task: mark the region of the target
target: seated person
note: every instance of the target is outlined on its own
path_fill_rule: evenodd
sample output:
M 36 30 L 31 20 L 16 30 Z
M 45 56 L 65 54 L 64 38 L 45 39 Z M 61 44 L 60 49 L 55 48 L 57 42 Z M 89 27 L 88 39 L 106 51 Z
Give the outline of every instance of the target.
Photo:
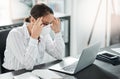
M 3 67 L 8 70 L 12 70 L 27 69 L 33 69 L 34 66 L 37 65 L 41 64 L 44 57 L 44 54 L 47 53 L 51 55 L 52 56 L 57 59 L 61 59 L 65 49 L 65 45 L 63 40 L 62 37 L 60 30 L 60 20 L 54 17 L 53 12 L 49 7 L 44 4 L 36 4 L 31 10 L 30 14 L 31 16 L 29 18 L 25 19 L 25 21 L 22 27 L 18 27 L 11 30 L 8 35 L 6 45 L 6 49 L 4 53 L 4 60 Z M 54 34 L 54 39 L 51 38 L 50 33 L 49 35 L 50 30 L 53 30 Z

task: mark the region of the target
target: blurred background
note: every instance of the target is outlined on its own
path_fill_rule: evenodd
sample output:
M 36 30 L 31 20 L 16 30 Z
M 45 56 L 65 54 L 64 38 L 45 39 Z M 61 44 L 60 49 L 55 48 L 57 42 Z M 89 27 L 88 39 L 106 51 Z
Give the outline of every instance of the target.
M 101 48 L 104 47 L 112 45 L 120 42 L 120 28 L 119 30 L 120 24 L 120 0 L 2 0 L 0 3 L 0 26 L 4 26 L 13 24 L 17 23 L 22 22 L 24 18 L 29 16 L 30 15 L 29 13 L 33 5 L 40 3 L 44 3 L 46 4 L 54 10 L 56 17 L 62 17 L 62 21 L 63 20 L 61 23 L 62 27 L 61 28 L 64 40 L 66 44 L 66 50 L 64 56 L 68 56 L 69 55 L 74 56 L 78 56 L 84 48 L 98 41 L 101 41 L 102 43 Z M 67 20 L 66 18 L 67 16 Z M 88 42 L 89 40 L 89 44 Z

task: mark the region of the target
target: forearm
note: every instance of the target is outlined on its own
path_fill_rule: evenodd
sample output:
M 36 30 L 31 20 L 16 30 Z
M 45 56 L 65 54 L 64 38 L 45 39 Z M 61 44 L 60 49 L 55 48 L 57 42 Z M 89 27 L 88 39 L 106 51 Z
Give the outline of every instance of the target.
M 36 59 L 38 55 L 37 49 L 35 48 L 37 48 L 38 40 L 34 39 L 31 37 L 29 43 L 28 47 L 26 49 L 25 58 L 24 56 L 25 61 L 24 59 L 24 64 L 26 69 L 32 69 L 35 64 Z
M 65 49 L 65 46 L 61 33 L 57 33 L 59 34 L 56 34 L 54 40 L 50 43 L 50 40 L 49 42 L 50 44 L 48 44 L 47 49 L 49 54 L 53 56 L 53 57 L 57 59 L 61 59 L 63 57 Z

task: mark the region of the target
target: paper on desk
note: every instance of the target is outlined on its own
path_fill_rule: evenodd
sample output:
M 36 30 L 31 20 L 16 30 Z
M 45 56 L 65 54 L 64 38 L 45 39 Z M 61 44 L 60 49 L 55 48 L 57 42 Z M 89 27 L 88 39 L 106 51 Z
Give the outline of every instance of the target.
M 34 73 L 32 74 L 39 76 L 44 79 L 63 79 L 63 78 L 54 72 L 47 69 L 38 69 L 31 72 Z
M 14 76 L 14 79 L 39 79 L 39 78 L 30 72 L 25 72 L 27 73 L 24 73 L 20 75 Z
M 0 79 L 13 79 L 13 75 L 10 71 L 9 73 L 0 74 Z
M 111 50 L 116 51 L 114 52 L 120 53 L 120 48 L 112 48 Z

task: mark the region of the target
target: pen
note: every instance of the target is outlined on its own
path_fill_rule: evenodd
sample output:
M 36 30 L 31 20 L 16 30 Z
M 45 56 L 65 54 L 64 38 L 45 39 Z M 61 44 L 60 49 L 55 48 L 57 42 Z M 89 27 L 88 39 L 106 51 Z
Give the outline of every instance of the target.
M 34 75 L 40 79 L 44 79 L 40 77 L 41 76 L 36 75 Z

